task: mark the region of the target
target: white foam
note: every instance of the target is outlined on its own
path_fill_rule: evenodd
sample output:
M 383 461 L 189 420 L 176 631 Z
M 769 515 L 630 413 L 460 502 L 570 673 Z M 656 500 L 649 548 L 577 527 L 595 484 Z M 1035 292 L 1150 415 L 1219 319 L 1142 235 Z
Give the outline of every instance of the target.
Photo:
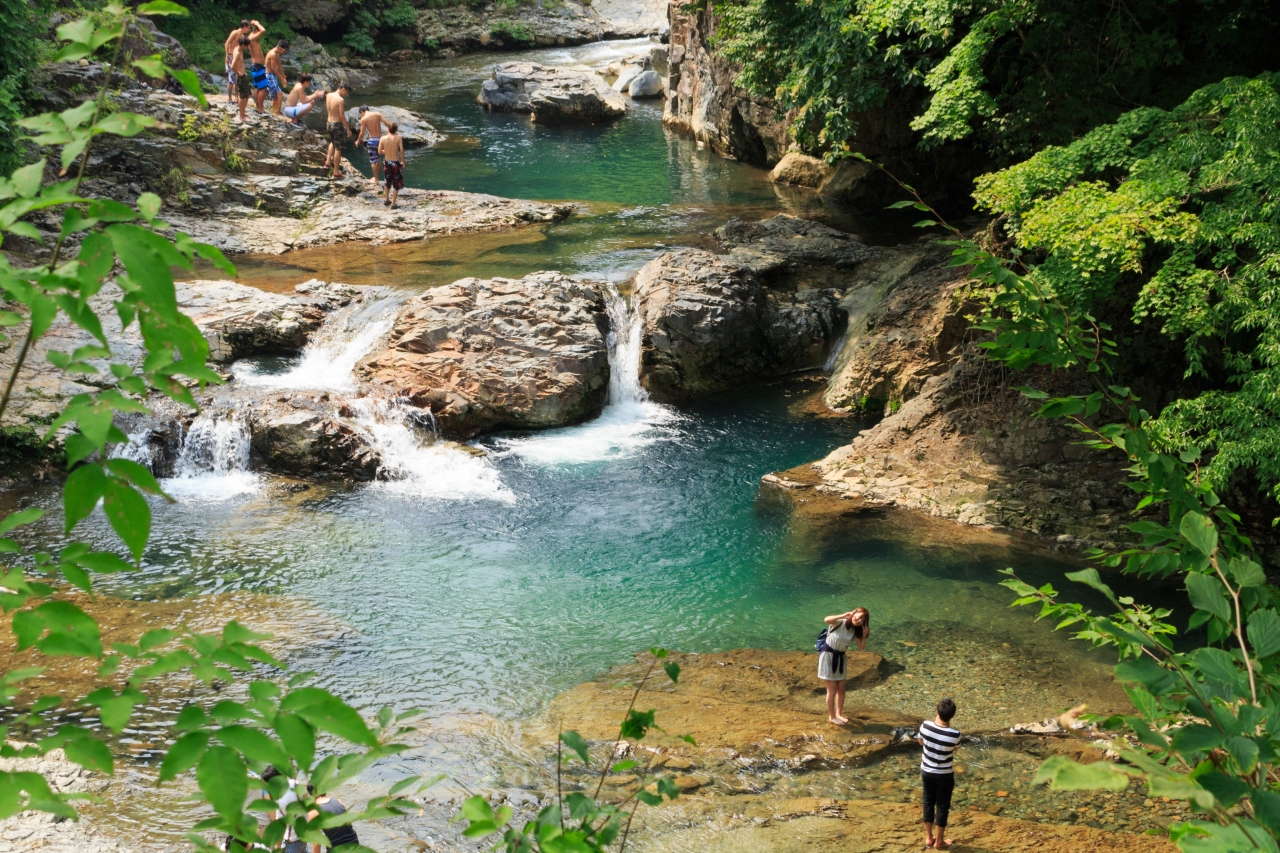
M 382 459 L 381 479 L 369 487 L 393 494 L 437 500 L 478 499 L 514 503 L 515 494 L 501 482 L 498 472 L 490 460 L 438 441 L 425 440 L 420 431 L 411 425 L 407 408 L 395 400 L 367 397 L 351 401 L 351 407 L 356 413 L 355 423 Z

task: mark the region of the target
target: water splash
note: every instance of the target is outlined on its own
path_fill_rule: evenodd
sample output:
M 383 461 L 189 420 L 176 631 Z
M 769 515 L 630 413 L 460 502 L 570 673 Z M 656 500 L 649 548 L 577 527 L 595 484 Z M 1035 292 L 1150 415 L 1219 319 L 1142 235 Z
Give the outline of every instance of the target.
M 369 353 L 391 330 L 402 297 L 392 295 L 370 301 L 357 302 L 333 313 L 303 350 L 299 358 L 285 372 L 269 372 L 261 360 L 242 360 L 233 365 L 232 371 L 237 381 L 247 386 L 278 389 L 332 391 L 337 392 L 356 390 L 354 369 L 359 360 Z
M 482 499 L 513 503 L 516 496 L 501 481 L 497 470 L 489 460 L 459 447 L 438 441 L 434 419 L 429 410 L 420 410 L 398 400 L 371 396 L 352 400 L 350 406 L 354 413 L 354 426 L 361 431 L 382 459 L 381 479 L 370 487 L 393 494 L 441 500 Z M 429 439 L 423 435 L 428 431 L 435 434 Z
M 195 419 L 183 440 L 175 465 L 175 475 L 162 481 L 163 489 L 172 496 L 197 500 L 221 501 L 238 495 L 256 492 L 260 485 L 260 477 L 249 471 L 250 453 L 250 431 L 247 423 L 234 413 L 216 415 L 204 414 Z
M 644 448 L 675 435 L 672 425 L 679 418 L 673 410 L 650 400 L 639 379 L 643 324 L 638 312 L 633 312 L 613 284 L 607 284 L 607 300 L 610 328 L 607 340 L 610 371 L 610 380 L 606 405 L 599 418 L 583 425 L 550 431 L 529 437 L 496 440 L 495 444 L 504 455 L 516 456 L 543 465 L 580 464 L 634 456 Z

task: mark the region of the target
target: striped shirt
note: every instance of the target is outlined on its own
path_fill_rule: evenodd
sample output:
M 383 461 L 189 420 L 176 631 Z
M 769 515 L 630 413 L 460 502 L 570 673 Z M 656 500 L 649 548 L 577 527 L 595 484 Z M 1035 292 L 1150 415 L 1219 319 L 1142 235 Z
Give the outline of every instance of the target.
M 919 729 L 919 736 L 923 743 L 923 750 L 921 766 L 922 772 L 934 774 L 953 774 L 953 754 L 961 734 L 953 728 L 939 726 L 930 721 L 923 721 Z

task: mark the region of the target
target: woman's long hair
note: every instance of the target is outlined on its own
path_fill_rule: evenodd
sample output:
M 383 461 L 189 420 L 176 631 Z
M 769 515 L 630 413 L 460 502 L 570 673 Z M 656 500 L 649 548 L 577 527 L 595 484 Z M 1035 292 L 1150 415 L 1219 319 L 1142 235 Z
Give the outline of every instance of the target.
M 869 628 L 869 611 L 864 607 L 859 607 L 854 610 L 851 615 L 851 624 L 853 628 L 855 637 L 860 638 L 864 637 L 864 631 Z M 862 624 L 853 624 L 853 620 L 860 614 L 864 615 Z

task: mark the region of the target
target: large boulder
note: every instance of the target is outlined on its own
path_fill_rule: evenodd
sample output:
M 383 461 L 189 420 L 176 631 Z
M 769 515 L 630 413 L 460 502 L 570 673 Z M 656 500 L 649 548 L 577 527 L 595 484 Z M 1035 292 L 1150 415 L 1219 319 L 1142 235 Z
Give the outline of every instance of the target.
M 376 476 L 381 460 L 362 435 L 350 426 L 329 414 L 305 409 L 253 417 L 251 427 L 251 447 L 261 464 L 274 473 L 314 478 L 370 481 Z
M 677 400 L 731 388 L 742 382 L 821 365 L 845 318 L 835 290 L 771 291 L 762 280 L 762 266 L 749 260 L 692 249 L 663 254 L 646 265 L 637 276 L 634 293 L 644 325 L 641 376 L 644 386 L 659 399 Z
M 731 219 L 716 231 L 716 235 L 725 246 L 738 250 L 764 253 L 781 258 L 789 265 L 817 265 L 844 269 L 853 268 L 874 254 L 858 237 L 816 222 L 784 214 L 778 214 L 772 218 L 756 222 L 748 222 L 737 218 Z
M 628 92 L 633 99 L 658 97 L 664 94 L 663 80 L 655 70 L 645 70 L 629 82 Z
M 407 109 L 386 105 L 369 108 L 380 113 L 388 123 L 396 123 L 401 137 L 406 148 L 432 147 L 445 138 L 421 115 Z M 346 117 L 354 132 L 358 132 L 358 125 L 360 116 L 358 106 L 346 111 Z
M 625 99 L 606 84 L 602 77 L 594 73 L 552 68 L 529 62 L 508 62 L 495 65 L 491 78 L 483 83 L 477 102 L 492 110 L 530 113 L 533 121 L 541 123 L 593 123 L 622 116 L 626 109 Z
M 616 91 L 620 93 L 624 92 L 628 90 L 632 82 L 644 72 L 644 68 L 640 65 L 636 64 L 629 64 L 620 68 L 612 87 Z
M 609 374 L 607 343 L 608 320 L 604 298 L 599 288 L 553 272 L 538 272 L 519 279 L 463 279 L 449 286 L 433 288 L 405 304 L 398 316 L 386 348 L 365 358 L 357 368 L 363 378 L 432 411 L 441 432 L 448 437 L 468 438 L 485 431 L 507 428 L 550 428 L 580 422 L 597 415 L 605 403 Z

